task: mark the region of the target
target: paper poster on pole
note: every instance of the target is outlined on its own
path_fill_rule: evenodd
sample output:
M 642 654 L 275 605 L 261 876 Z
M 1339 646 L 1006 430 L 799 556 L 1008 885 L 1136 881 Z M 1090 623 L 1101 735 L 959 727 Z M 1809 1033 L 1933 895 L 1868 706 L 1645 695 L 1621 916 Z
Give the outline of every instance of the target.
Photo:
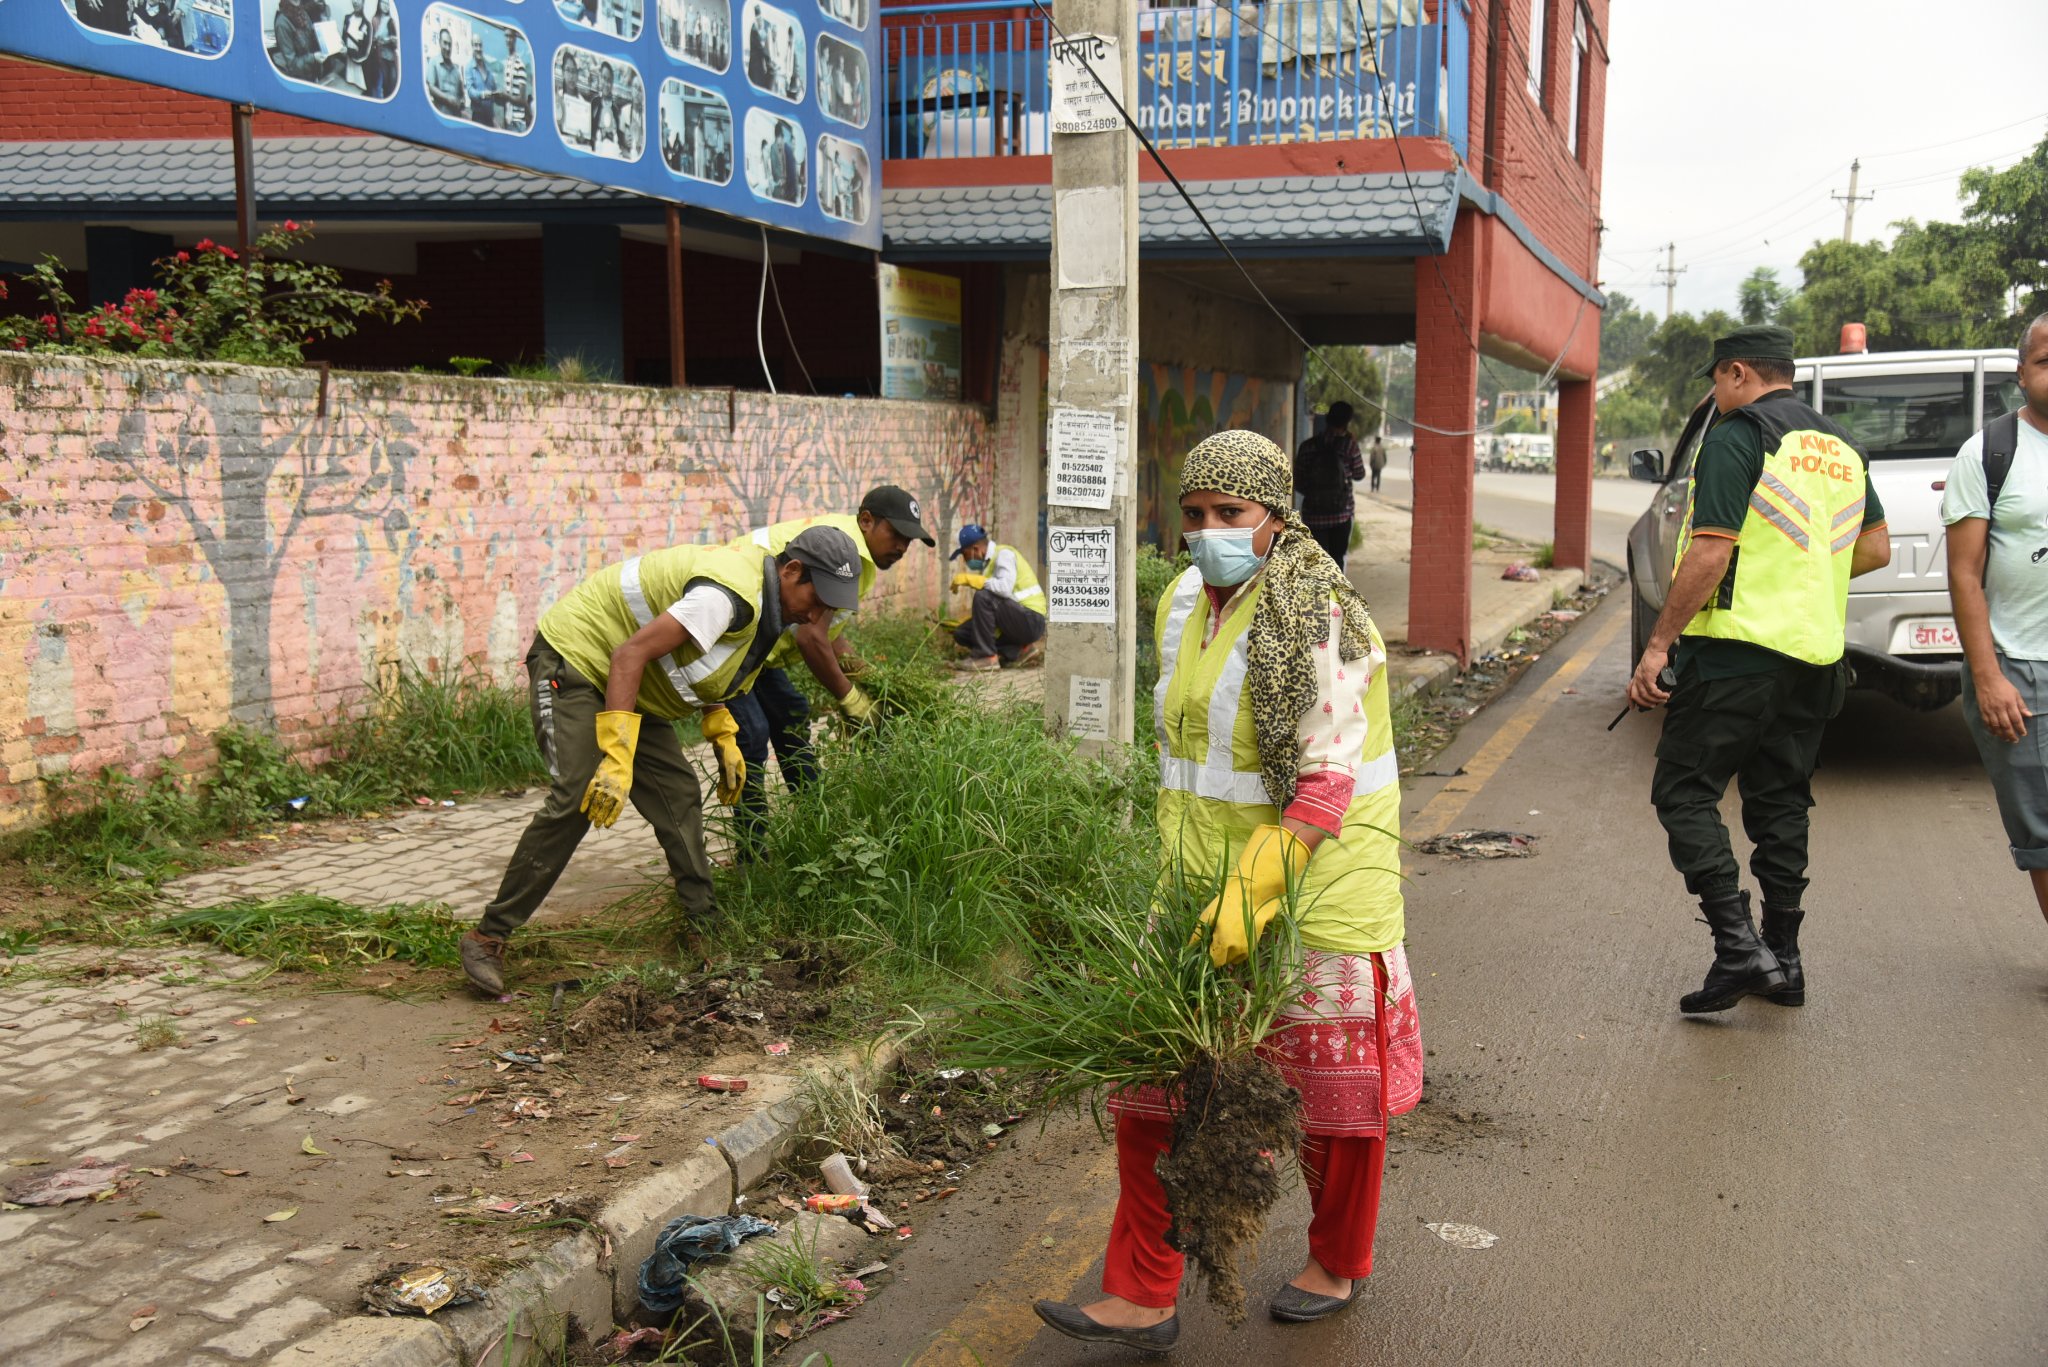
M 1114 492 L 1119 440 L 1114 414 L 1056 405 L 1052 411 L 1048 447 L 1049 472 L 1047 501 L 1056 505 L 1108 510 Z
M 1055 133 L 1074 134 L 1121 130 L 1124 123 L 1115 106 L 1123 101 L 1122 66 L 1118 39 L 1113 36 L 1077 34 L 1050 43 L 1050 69 L 1052 85 L 1052 126 Z
M 1066 730 L 1069 735 L 1079 739 L 1108 740 L 1111 680 L 1104 678 L 1072 676 L 1070 680 L 1069 703 L 1066 715 Z
M 1048 531 L 1048 620 L 1057 623 L 1111 623 L 1115 621 L 1115 525 L 1054 527 Z

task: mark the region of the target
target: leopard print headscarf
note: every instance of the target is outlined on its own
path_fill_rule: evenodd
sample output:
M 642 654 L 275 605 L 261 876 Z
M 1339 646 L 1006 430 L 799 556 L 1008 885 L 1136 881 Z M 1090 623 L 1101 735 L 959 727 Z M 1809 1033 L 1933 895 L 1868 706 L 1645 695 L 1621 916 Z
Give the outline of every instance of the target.
M 1214 434 L 1193 447 L 1183 463 L 1181 491 L 1215 491 L 1262 504 L 1283 522 L 1262 572 L 1259 602 L 1247 634 L 1247 680 L 1264 785 L 1274 805 L 1284 808 L 1293 798 L 1298 772 L 1300 719 L 1314 705 L 1318 686 L 1311 652 L 1328 638 L 1332 596 L 1343 610 L 1339 657 L 1348 662 L 1370 653 L 1371 623 L 1367 605 L 1292 508 L 1291 468 L 1283 451 L 1266 437 L 1252 431 L 1234 430 Z

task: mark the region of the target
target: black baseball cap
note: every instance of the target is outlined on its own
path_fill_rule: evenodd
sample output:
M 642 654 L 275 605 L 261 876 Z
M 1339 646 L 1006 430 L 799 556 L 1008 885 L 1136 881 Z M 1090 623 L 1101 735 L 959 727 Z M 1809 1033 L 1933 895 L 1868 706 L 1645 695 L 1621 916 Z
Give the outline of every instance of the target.
M 836 611 L 853 610 L 858 605 L 861 555 L 852 537 L 839 529 L 827 526 L 812 526 L 801 531 L 788 543 L 787 552 L 810 570 L 812 583 L 820 601 Z
M 900 534 L 920 541 L 929 546 L 935 546 L 935 540 L 922 523 L 919 501 L 902 488 L 891 485 L 882 485 L 870 490 L 860 504 L 860 511 L 866 511 L 889 522 Z
M 1759 324 L 1743 326 L 1714 341 L 1711 360 L 1694 374 L 1694 378 L 1709 378 L 1721 363 L 1731 360 L 1780 360 L 1788 363 L 1795 360 L 1793 331 L 1783 327 Z

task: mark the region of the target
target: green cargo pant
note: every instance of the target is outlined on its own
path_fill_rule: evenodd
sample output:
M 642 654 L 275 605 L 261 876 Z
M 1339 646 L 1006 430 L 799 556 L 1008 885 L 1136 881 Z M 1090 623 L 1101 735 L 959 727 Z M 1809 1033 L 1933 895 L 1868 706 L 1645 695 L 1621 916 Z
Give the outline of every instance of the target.
M 554 780 L 548 797 L 521 837 L 495 896 L 478 927 L 483 935 L 502 939 L 527 921 L 552 889 L 591 823 L 579 808 L 602 756 L 596 740 L 596 716 L 604 707 L 604 690 L 581 676 L 538 634 L 526 658 L 531 715 L 535 736 Z M 714 915 L 715 906 L 704 839 L 701 787 L 670 723 L 649 717 L 640 732 L 633 763 L 632 805 L 652 827 L 666 856 L 687 921 L 702 922 Z
M 1806 888 L 1811 781 L 1826 722 L 1841 711 L 1847 675 L 1843 665 L 1820 667 L 1791 662 L 1766 672 L 1698 682 L 1682 682 L 1667 704 L 1650 795 L 1667 834 L 1671 861 L 1695 897 L 1729 896 L 1740 890 L 1740 873 L 1718 806 L 1731 778 L 1737 779 L 1745 831 L 1754 847 L 1750 866 L 1768 905 L 1796 908 Z

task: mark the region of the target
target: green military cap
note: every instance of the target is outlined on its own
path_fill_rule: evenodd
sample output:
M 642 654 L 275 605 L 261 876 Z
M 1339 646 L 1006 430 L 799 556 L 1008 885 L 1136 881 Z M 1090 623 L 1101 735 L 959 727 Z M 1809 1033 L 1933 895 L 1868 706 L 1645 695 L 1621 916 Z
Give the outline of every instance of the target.
M 1781 360 L 1788 362 L 1794 361 L 1794 334 L 1787 328 L 1770 325 L 1746 325 L 1714 341 L 1711 361 L 1695 373 L 1695 378 L 1709 378 L 1721 362 L 1738 359 Z

